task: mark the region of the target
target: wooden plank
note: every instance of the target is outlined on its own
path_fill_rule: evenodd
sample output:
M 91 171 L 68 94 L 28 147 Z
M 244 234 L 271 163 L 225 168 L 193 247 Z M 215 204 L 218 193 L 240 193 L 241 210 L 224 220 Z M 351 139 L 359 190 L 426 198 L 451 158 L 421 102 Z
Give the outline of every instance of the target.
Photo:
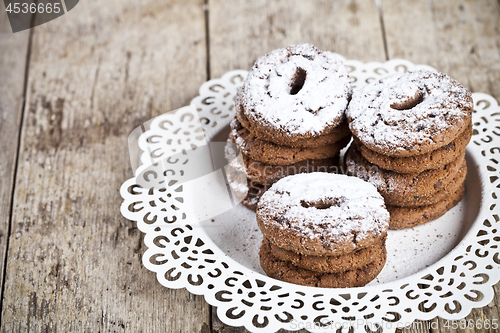
M 422 1 L 416 0 L 404 2 L 393 0 L 383 0 L 382 8 L 389 58 L 405 58 L 417 63 L 428 64 L 453 77 L 473 91 L 478 92 L 485 92 L 500 100 L 500 29 L 500 6 L 498 1 L 492 0 L 468 1 Z M 464 319 L 471 320 L 475 323 L 485 323 L 486 319 L 491 320 L 495 319 L 500 322 L 499 312 L 500 304 L 500 283 L 494 287 L 495 291 L 494 300 L 487 306 L 481 309 L 475 309 Z M 445 326 L 453 323 L 438 318 L 431 322 L 434 328 L 433 332 L 494 332 L 493 328 L 487 329 L 479 329 L 476 324 L 474 329 L 453 329 Z
M 500 11 L 498 2 L 494 0 L 468 1 L 425 1 L 415 0 L 404 2 L 393 0 L 383 0 L 382 8 L 389 58 L 404 58 L 417 63 L 428 64 L 453 77 L 473 91 L 489 93 L 498 99 L 500 98 L 500 59 L 499 50 L 500 36 L 498 32 L 500 28 Z
M 209 5 L 210 65 L 211 77 L 218 77 L 230 70 L 241 68 L 249 70 L 257 58 L 274 49 L 304 42 L 313 44 L 322 49 L 339 53 L 350 59 L 357 59 L 363 61 L 385 61 L 384 47 L 377 6 L 374 1 L 330 1 L 326 0 L 304 1 L 246 1 L 240 0 L 231 2 L 231 6 L 220 0 L 210 0 Z
M 22 112 L 26 65 L 29 39 L 29 31 L 13 34 L 5 11 L 0 11 L 0 47 L 1 51 L 0 56 L 0 168 L 0 290 L 2 290 L 4 268 L 8 239 L 10 218 L 15 164 L 17 153 L 21 118 Z
M 188 104 L 206 78 L 206 54 L 203 0 L 180 1 L 152 0 L 138 1 L 112 0 L 108 1 L 84 0 L 71 12 L 34 30 L 28 89 L 14 199 L 13 221 L 8 255 L 3 312 L 2 332 L 50 331 L 67 332 L 210 332 L 210 309 L 201 296 L 193 296 L 185 290 L 170 290 L 161 286 L 154 275 L 142 266 L 141 257 L 145 249 L 135 224 L 121 217 L 119 210 L 122 200 L 119 194 L 120 185 L 132 175 L 127 148 L 127 136 L 135 127 L 157 115 Z
M 339 53 L 350 59 L 358 59 L 364 61 L 384 61 L 385 57 L 382 30 L 375 1 L 299 1 L 248 1 L 242 0 L 232 1 L 230 7 L 224 0 L 209 0 L 209 16 L 210 73 L 212 77 L 219 77 L 229 70 L 238 69 L 250 69 L 257 58 L 276 48 L 306 42 L 316 45 L 318 48 Z M 228 327 L 217 318 L 214 308 L 212 319 L 214 332 L 234 333 L 248 331 L 241 327 Z

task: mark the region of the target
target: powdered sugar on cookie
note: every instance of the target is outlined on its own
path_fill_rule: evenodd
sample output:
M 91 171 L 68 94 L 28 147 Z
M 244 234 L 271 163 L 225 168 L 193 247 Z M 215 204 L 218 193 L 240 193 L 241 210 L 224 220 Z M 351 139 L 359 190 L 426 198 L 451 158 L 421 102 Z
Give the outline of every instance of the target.
M 259 203 L 258 210 L 258 216 L 275 218 L 266 218 L 267 223 L 276 223 L 282 228 L 288 228 L 299 232 L 303 237 L 312 238 L 327 239 L 334 243 L 336 238 L 340 242 L 353 237 L 358 241 L 368 237 L 386 232 L 388 228 L 389 216 L 382 197 L 374 186 L 358 178 L 344 175 L 321 173 L 310 173 L 297 175 L 284 178 L 273 185 L 262 197 Z
M 354 93 L 346 113 L 351 131 L 367 147 L 382 154 L 398 156 L 408 156 L 421 154 L 436 149 L 449 143 L 466 127 L 472 111 L 472 102 L 471 93 L 456 81 L 442 73 L 426 71 L 410 71 L 403 74 L 399 73 L 388 76 L 358 89 Z
M 351 95 L 350 83 L 347 68 L 334 53 L 321 51 L 309 44 L 302 44 L 276 50 L 259 59 L 253 67 L 244 83 L 241 93 L 242 97 L 240 101 L 244 107 L 245 116 L 250 120 L 274 131 L 279 131 L 290 136 L 308 137 L 325 134 L 343 121 L 344 113 Z

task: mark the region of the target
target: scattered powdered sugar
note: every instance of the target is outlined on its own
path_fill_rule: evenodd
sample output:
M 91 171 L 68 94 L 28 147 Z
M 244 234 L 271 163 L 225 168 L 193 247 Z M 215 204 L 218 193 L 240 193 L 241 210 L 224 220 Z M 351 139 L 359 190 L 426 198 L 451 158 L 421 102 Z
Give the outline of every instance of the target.
M 373 82 L 354 91 L 351 101 L 346 112 L 351 131 L 366 145 L 370 147 L 377 147 L 383 150 L 389 149 L 393 152 L 411 149 L 412 145 L 432 144 L 437 135 L 442 135 L 451 129 L 460 127 L 470 115 L 472 108 L 471 93 L 456 81 L 443 73 L 420 70 L 394 74 Z
M 241 92 L 245 115 L 250 119 L 263 125 L 293 135 L 321 135 L 327 129 L 334 127 L 342 121 L 351 93 L 351 87 L 347 68 L 339 58 L 331 52 L 321 51 L 309 44 L 302 44 L 276 50 L 257 60 L 245 81 Z
M 307 174 L 300 174 L 284 178 L 273 184 L 271 188 L 262 195 L 258 207 L 258 214 L 265 216 L 275 216 L 271 223 L 276 223 L 283 228 L 292 228 L 299 231 L 304 236 L 314 238 L 330 238 L 350 236 L 354 234 L 358 240 L 364 239 L 375 233 L 382 233 L 388 230 L 389 215 L 382 197 L 374 186 L 358 178 L 342 175 L 316 172 Z

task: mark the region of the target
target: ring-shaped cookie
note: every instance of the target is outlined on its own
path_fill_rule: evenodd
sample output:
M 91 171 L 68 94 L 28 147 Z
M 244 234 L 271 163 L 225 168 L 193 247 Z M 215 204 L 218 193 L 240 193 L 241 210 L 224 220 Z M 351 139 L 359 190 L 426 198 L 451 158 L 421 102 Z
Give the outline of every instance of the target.
M 278 247 L 306 255 L 340 255 L 369 246 L 387 234 L 389 215 L 385 207 L 384 200 L 374 186 L 358 178 L 344 175 L 324 173 L 310 173 L 286 177 L 273 184 L 262 196 L 259 202 L 257 210 L 257 222 L 265 238 Z
M 333 53 L 319 50 L 314 46 L 307 44 L 301 44 L 285 48 L 274 50 L 256 61 L 235 99 L 236 107 L 242 114 L 239 118 L 244 126 L 262 139 L 271 141 L 277 144 L 293 146 L 295 141 L 303 141 L 315 137 L 327 135 L 345 120 L 345 113 L 351 94 L 351 86 L 347 68 L 339 57 Z M 337 134 L 333 137 L 342 137 L 346 135 Z
M 420 70 L 394 74 L 373 82 L 355 91 L 346 113 L 351 131 L 367 148 L 384 155 L 397 156 L 410 156 L 422 154 L 437 149 L 450 143 L 468 126 L 472 112 L 473 101 L 470 91 L 453 79 L 443 73 Z

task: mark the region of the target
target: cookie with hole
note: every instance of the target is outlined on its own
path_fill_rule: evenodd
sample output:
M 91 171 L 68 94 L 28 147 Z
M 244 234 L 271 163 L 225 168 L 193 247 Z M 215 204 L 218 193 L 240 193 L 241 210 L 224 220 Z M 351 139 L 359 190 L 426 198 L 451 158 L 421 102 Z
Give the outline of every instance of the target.
M 304 255 L 322 256 L 327 255 L 337 256 L 352 252 L 372 245 L 387 235 L 389 216 L 382 197 L 374 186 L 357 178 L 344 175 L 317 172 L 313 173 L 295 175 L 284 178 L 273 184 L 262 196 L 258 204 L 256 218 L 264 237 L 280 248 Z
M 383 169 L 400 173 L 417 173 L 433 169 L 440 168 L 450 163 L 459 156 L 464 156 L 466 147 L 472 136 L 472 122 L 469 122 L 467 128 L 461 133 L 453 141 L 446 145 L 435 150 L 423 154 L 404 157 L 384 155 L 371 150 L 365 146 L 354 136 L 353 141 L 363 157 L 371 163 L 377 165 Z
M 352 93 L 348 71 L 340 57 L 331 52 L 321 51 L 309 44 L 301 44 L 275 50 L 257 60 L 235 97 L 235 106 L 238 119 L 242 125 L 260 139 L 282 145 L 297 147 L 317 147 L 336 142 L 348 134 L 345 118 L 345 112 Z
M 334 128 L 327 134 L 315 136 L 305 139 L 294 139 L 293 141 L 288 139 L 276 137 L 274 133 L 261 128 L 258 126 L 253 126 L 248 120 L 242 110 L 242 106 L 239 102 L 240 96 L 237 94 L 235 98 L 235 113 L 236 117 L 243 127 L 250 131 L 256 137 L 268 142 L 271 142 L 283 147 L 306 148 L 313 148 L 324 147 L 338 142 L 344 138 L 351 135 L 347 120 L 344 119 L 339 125 Z
M 247 155 L 244 150 L 240 150 L 240 145 L 237 145 L 238 138 L 234 136 L 230 135 L 227 141 L 226 151 L 231 147 L 233 151 L 232 155 L 226 152 L 226 158 L 234 160 L 230 163 L 233 164 L 237 161 L 231 156 L 235 155 L 234 150 L 241 154 L 238 157 L 240 166 L 239 167 L 249 179 L 258 182 L 258 183 L 270 185 L 275 182 L 284 177 L 300 173 L 320 172 L 339 173 L 340 169 L 339 157 L 338 153 L 330 157 L 319 159 L 309 159 L 301 160 L 295 163 L 287 165 L 276 165 L 264 163 L 254 159 Z M 252 153 L 252 156 L 256 155 L 257 159 L 260 156 Z M 277 150 L 279 150 L 279 146 L 275 145 Z
M 467 171 L 467 167 L 465 163 L 460 169 L 455 177 L 448 185 L 437 192 L 429 196 L 415 196 L 408 198 L 392 198 L 386 199 L 386 205 L 388 205 L 411 208 L 432 205 L 444 200 L 452 195 L 457 192 L 462 185 L 463 185 L 466 178 Z
M 328 288 L 340 288 L 359 287 L 365 285 L 377 277 L 384 267 L 387 257 L 387 252 L 384 246 L 382 249 L 382 253 L 376 257 L 369 263 L 361 267 L 335 273 L 325 273 L 317 272 L 295 266 L 290 261 L 283 261 L 276 257 L 272 252 L 268 241 L 264 239 L 260 249 L 259 256 L 261 267 L 267 275 L 275 279 L 295 284 L 317 287 Z
M 281 261 L 290 262 L 293 266 L 321 273 L 336 273 L 364 267 L 375 259 L 381 256 L 385 248 L 385 238 L 381 238 L 372 245 L 365 248 L 362 248 L 349 253 L 338 256 L 324 256 L 302 255 L 289 250 L 285 250 L 273 244 L 267 240 L 271 249 L 272 254 Z
M 245 164 L 246 174 L 249 179 L 262 184 L 266 184 L 270 185 L 283 178 L 289 176 L 302 173 L 320 172 L 331 173 L 340 173 L 340 159 L 338 155 L 330 158 L 305 160 L 289 165 L 271 165 L 256 161 L 243 154 L 243 159 Z
M 367 149 L 383 155 L 403 157 L 419 155 L 434 151 L 449 144 L 465 131 L 470 124 L 473 104 L 471 92 L 455 80 L 442 73 L 424 70 L 418 70 L 393 74 L 372 82 L 354 92 L 346 114 L 351 132 Z
M 462 199 L 464 194 L 465 188 L 464 183 L 455 192 L 434 204 L 414 207 L 403 207 L 388 205 L 387 208 L 390 214 L 389 229 L 402 229 L 415 227 L 419 225 L 427 223 L 437 219 L 442 216 L 448 211 L 459 203 Z
M 338 141 L 318 147 L 292 147 L 280 145 L 260 139 L 253 134 L 248 129 L 244 128 L 236 117 L 231 123 L 231 130 L 228 141 L 237 144 L 240 150 L 251 159 L 262 163 L 281 166 L 294 164 L 305 160 L 318 159 L 324 159 L 333 157 L 339 154 L 340 150 L 346 146 L 350 140 L 349 133 Z
M 463 182 L 466 174 L 466 164 L 464 155 L 456 157 L 455 160 L 440 168 L 425 171 L 418 173 L 413 173 L 403 174 L 383 169 L 371 163 L 364 158 L 355 145 L 351 145 L 346 153 L 344 162 L 346 174 L 360 178 L 374 185 L 384 198 L 387 205 L 394 205 L 406 207 L 410 207 L 433 204 L 454 193 Z

